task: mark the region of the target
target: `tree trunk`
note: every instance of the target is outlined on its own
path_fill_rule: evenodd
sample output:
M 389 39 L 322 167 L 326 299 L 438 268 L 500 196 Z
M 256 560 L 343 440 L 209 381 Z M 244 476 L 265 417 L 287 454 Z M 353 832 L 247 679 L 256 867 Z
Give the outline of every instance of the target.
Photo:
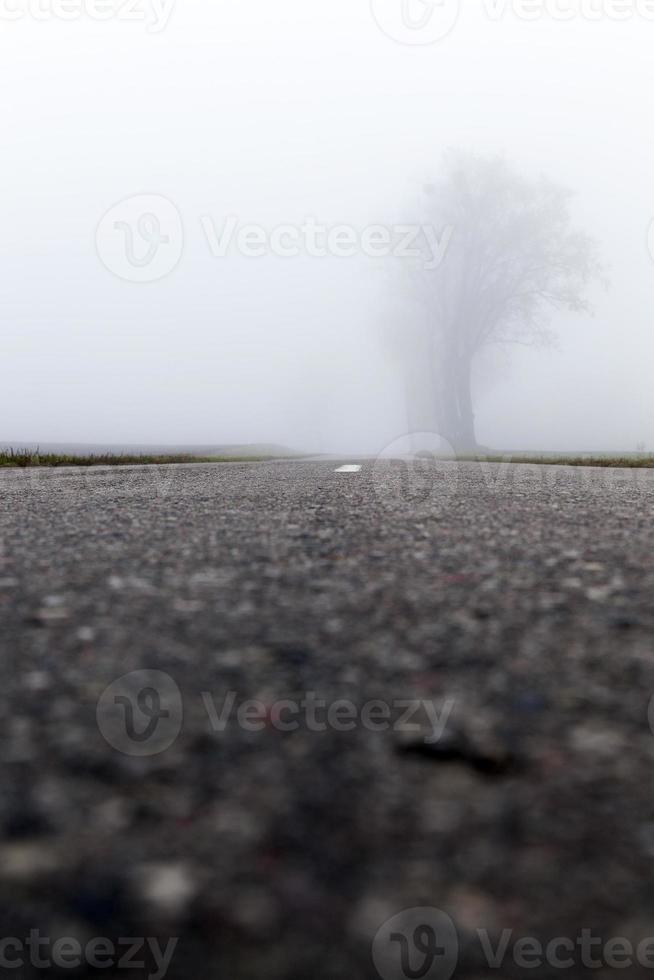
M 458 359 L 456 378 L 456 385 L 459 421 L 459 428 L 456 449 L 460 451 L 473 451 L 477 449 L 477 443 L 475 431 L 475 416 L 473 407 L 471 386 L 472 378 L 472 357 L 464 356 Z
M 457 452 L 469 452 L 477 449 L 475 430 L 475 417 L 473 408 L 471 388 L 471 378 L 472 358 L 467 356 L 460 357 L 451 353 L 442 367 L 438 396 L 439 422 L 442 434 Z
M 460 419 L 456 386 L 456 380 L 453 372 L 446 370 L 441 378 L 441 385 L 439 413 L 439 424 L 442 430 L 441 435 L 445 437 L 454 449 L 456 450 L 459 437 Z

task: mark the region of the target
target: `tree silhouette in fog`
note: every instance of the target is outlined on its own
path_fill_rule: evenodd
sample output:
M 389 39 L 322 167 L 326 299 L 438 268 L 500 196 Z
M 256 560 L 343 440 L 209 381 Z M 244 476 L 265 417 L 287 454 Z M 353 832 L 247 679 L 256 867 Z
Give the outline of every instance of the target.
M 570 192 L 544 178 L 530 180 L 518 175 L 503 159 L 451 152 L 445 156 L 443 172 L 438 181 L 425 186 L 422 220 L 438 229 L 451 228 L 451 236 L 444 259 L 437 269 L 416 268 L 411 280 L 425 317 L 436 398 L 435 410 L 441 432 L 458 451 L 477 448 L 471 382 L 474 359 L 484 347 L 500 344 L 548 345 L 552 342 L 551 319 L 556 311 L 590 312 L 585 293 L 590 283 L 603 275 L 593 240 L 571 227 Z

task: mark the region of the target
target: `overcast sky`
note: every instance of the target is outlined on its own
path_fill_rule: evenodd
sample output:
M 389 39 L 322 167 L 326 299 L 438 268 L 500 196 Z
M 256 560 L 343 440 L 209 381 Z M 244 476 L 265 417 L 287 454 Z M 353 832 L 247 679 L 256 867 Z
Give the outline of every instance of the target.
M 2 365 L 0 440 L 202 443 L 272 441 L 310 450 L 376 452 L 407 430 L 403 378 L 383 329 L 393 261 L 362 254 L 360 237 L 351 257 L 308 255 L 305 238 L 297 256 L 241 254 L 234 239 L 221 255 L 223 224 L 300 228 L 307 220 L 362 230 L 402 222 L 451 145 L 504 155 L 524 174 L 544 173 L 576 190 L 575 222 L 597 238 L 612 279 L 609 293 L 596 292 L 596 318 L 565 316 L 556 321 L 561 343 L 552 351 L 514 350 L 478 378 L 478 436 L 485 445 L 518 448 L 654 448 L 654 261 L 648 251 L 648 227 L 654 215 L 653 59 L 654 5 L 642 0 L 562 0 L 537 19 L 524 19 L 497 0 L 462 4 L 446 0 L 432 12 L 419 0 L 410 0 L 405 25 L 401 0 L 172 0 L 133 0 L 132 19 L 122 0 L 97 0 L 98 7 L 78 17 L 72 0 L 0 0 L 0 163 L 5 191 L 0 199 Z M 148 263 L 148 247 L 161 248 L 154 263 Z M 147 221 L 137 227 L 140 202 Z

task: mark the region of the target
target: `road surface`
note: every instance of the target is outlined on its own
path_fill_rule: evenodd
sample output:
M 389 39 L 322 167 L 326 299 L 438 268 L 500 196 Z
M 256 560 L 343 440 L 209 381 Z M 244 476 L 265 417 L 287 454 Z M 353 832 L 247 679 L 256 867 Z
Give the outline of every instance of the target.
M 648 713 L 654 688 L 654 473 L 445 463 L 411 466 L 342 459 L 332 461 L 118 469 L 0 472 L 0 729 L 2 733 L 0 874 L 1 954 L 17 966 L 8 975 L 36 978 L 35 951 L 53 975 L 104 976 L 284 980 L 519 977 L 652 976 L 654 936 L 654 742 Z M 124 948 L 125 937 L 139 937 L 142 953 Z

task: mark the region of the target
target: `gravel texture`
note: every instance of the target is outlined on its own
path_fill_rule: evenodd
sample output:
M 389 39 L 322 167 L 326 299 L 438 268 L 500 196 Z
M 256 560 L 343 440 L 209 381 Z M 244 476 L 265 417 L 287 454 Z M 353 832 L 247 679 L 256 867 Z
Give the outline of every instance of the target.
M 411 466 L 363 461 L 362 473 L 334 473 L 342 461 L 0 472 L 0 726 L 3 749 L 0 767 L 0 936 L 22 940 L 38 929 L 46 961 L 57 939 L 70 939 L 86 951 L 89 940 L 143 937 L 159 949 L 178 938 L 166 975 L 173 980 L 332 980 L 562 977 L 653 976 L 654 941 L 628 964 L 613 940 L 620 936 L 634 947 L 654 934 L 654 741 L 647 712 L 654 689 L 654 529 L 654 472 L 442 463 Z M 3 972 L 22 979 L 44 975 L 160 977 L 154 954 L 95 971 L 85 951 L 80 967 L 34 967 L 24 946 L 21 967 Z M 570 939 L 576 951 L 552 953 L 528 969 L 514 945 L 523 937 Z M 510 931 L 506 955 L 498 969 L 488 965 L 482 936 L 494 947 Z M 585 929 L 598 938 L 591 962 L 579 943 Z M 440 952 L 421 954 L 431 920 Z M 442 910 L 403 916 L 394 930 L 383 925 L 405 909 Z M 407 936 L 410 973 L 401 960 L 401 932 Z

